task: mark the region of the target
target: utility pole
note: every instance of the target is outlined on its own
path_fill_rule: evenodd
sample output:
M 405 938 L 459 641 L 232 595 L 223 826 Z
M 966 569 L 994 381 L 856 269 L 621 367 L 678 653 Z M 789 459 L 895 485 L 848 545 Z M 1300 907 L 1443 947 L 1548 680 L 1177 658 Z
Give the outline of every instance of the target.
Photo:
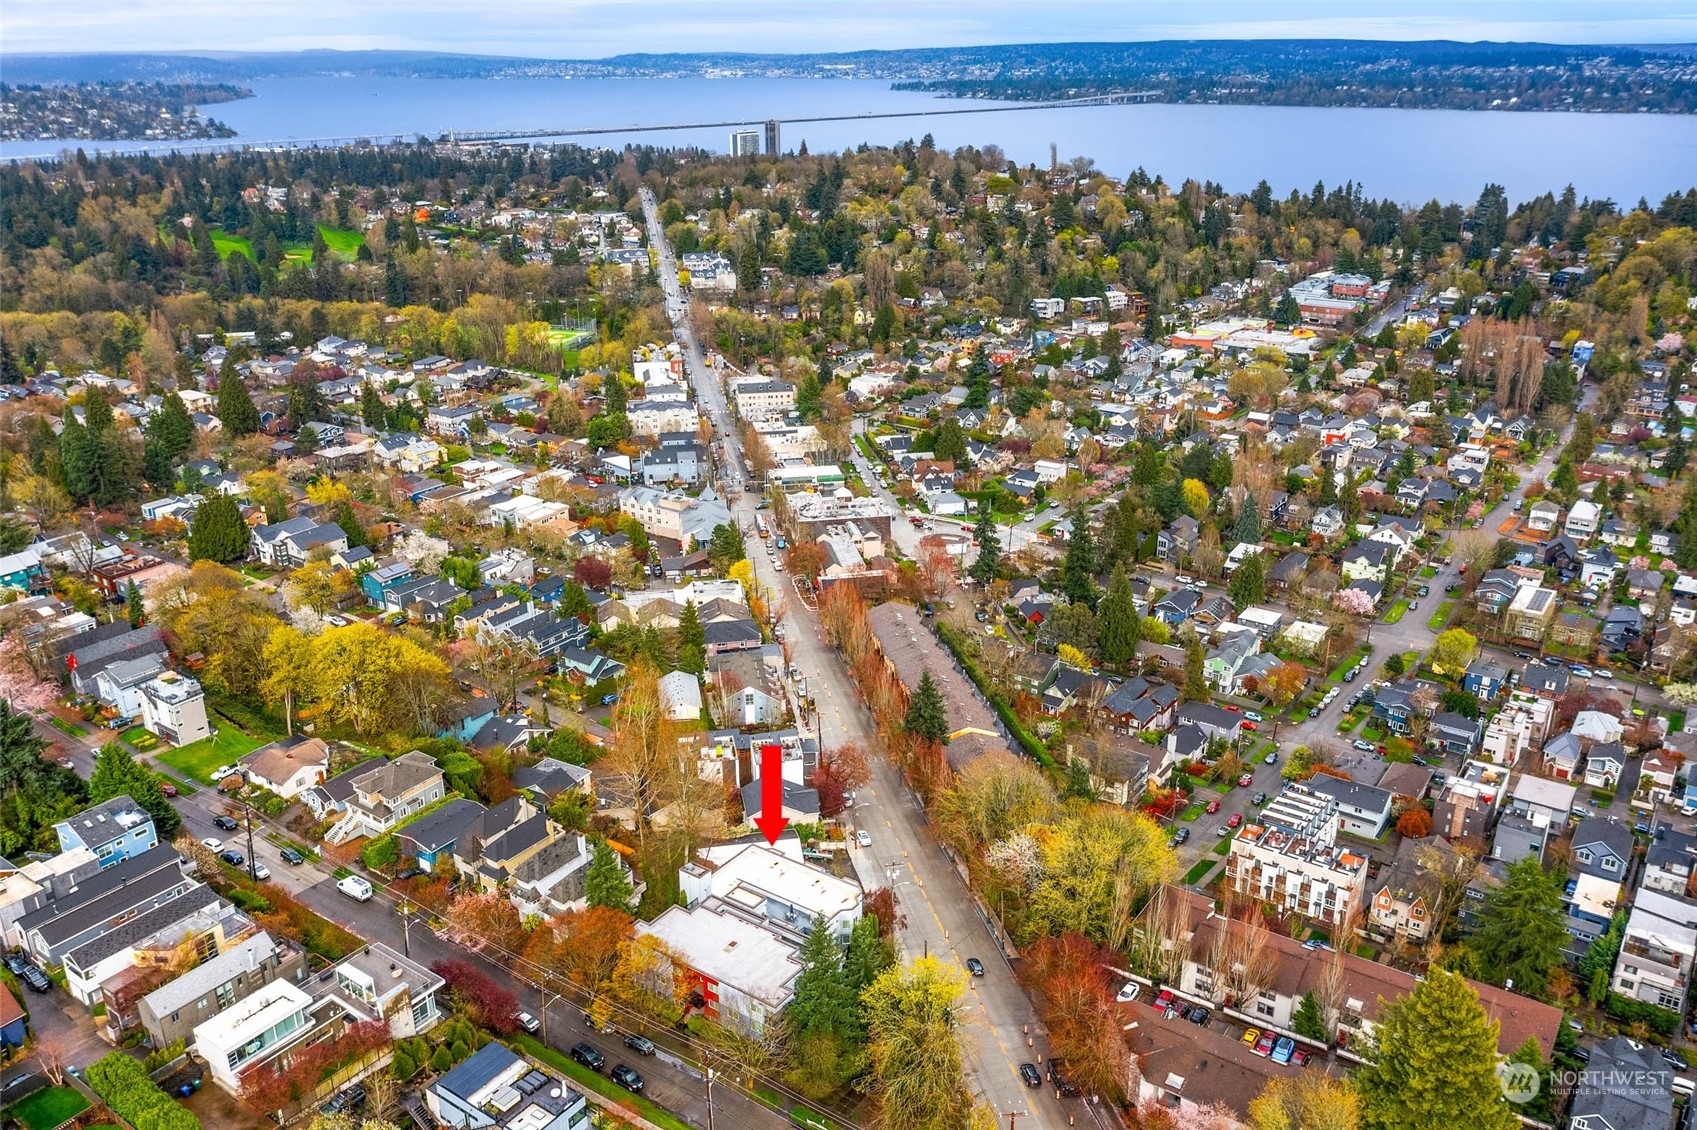
M 403 922 L 403 939 L 404 955 L 410 959 L 410 918 L 413 911 L 409 901 L 403 899 L 397 908 Z
M 708 1066 L 705 1070 L 705 1076 L 707 1107 L 707 1130 L 714 1130 L 714 1119 L 712 1095 L 712 1088 L 714 1073 L 712 1066 Z

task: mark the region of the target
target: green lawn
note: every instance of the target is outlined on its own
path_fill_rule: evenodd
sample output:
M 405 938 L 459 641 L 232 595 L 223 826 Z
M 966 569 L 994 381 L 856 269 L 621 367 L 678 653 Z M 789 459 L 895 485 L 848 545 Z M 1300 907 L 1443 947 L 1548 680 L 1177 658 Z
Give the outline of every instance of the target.
M 234 253 L 240 253 L 254 261 L 255 256 L 249 239 L 243 236 L 227 233 L 217 229 L 211 229 L 211 236 L 216 252 L 221 259 L 225 259 Z
M 1335 683 L 1341 683 L 1349 670 L 1353 669 L 1360 660 L 1360 655 L 1352 653 L 1344 657 L 1328 675 L 1329 680 Z
M 318 224 L 317 230 L 332 253 L 351 262 L 357 254 L 359 248 L 365 244 L 365 238 L 362 232 L 342 230 Z
M 1203 857 L 1185 876 L 1183 882 L 1187 885 L 1195 885 L 1199 880 L 1216 866 L 1217 861 L 1211 857 Z
M 255 738 L 225 722 L 213 737 L 190 745 L 156 754 L 155 759 L 183 776 L 206 785 L 212 785 L 210 773 L 220 766 L 233 764 L 240 758 L 265 743 L 265 739 Z
M 1419 575 L 1422 580 L 1429 580 L 1434 578 L 1438 575 L 1435 566 L 1427 565 L 1420 570 Z
M 1438 631 L 1442 629 L 1455 605 L 1455 600 L 1444 600 L 1428 620 L 1428 629 Z
M 1227 837 L 1219 841 L 1211 851 L 1213 855 L 1224 856 L 1229 852 L 1232 837 Z
M 1388 624 L 1396 624 L 1408 610 L 1409 602 L 1406 598 L 1398 597 L 1384 617 L 1384 622 Z
M 49 717 L 49 724 L 54 728 L 70 736 L 77 737 L 85 736 L 88 732 L 87 728 L 80 725 L 68 722 L 56 716 Z
M 1205 806 L 1200 804 L 1191 804 L 1179 817 L 1180 822 L 1193 822 L 1205 814 Z
M 49 1087 L 29 1095 L 14 1106 L 12 1112 L 28 1130 L 51 1130 L 87 1109 L 89 1104 L 80 1093 L 69 1087 Z
M 569 1059 L 564 1055 L 523 1034 L 512 1037 L 512 1043 L 530 1057 L 551 1067 L 578 1086 L 596 1093 L 638 1113 L 642 1118 L 664 1130 L 692 1130 L 689 1124 L 648 1099 L 625 1090 L 607 1078 Z

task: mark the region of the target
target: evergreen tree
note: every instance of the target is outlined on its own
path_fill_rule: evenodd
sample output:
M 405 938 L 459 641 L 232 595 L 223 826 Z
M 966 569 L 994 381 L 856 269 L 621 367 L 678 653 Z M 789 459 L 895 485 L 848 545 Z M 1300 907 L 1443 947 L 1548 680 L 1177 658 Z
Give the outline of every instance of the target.
M 344 499 L 338 503 L 335 521 L 345 534 L 350 548 L 370 546 L 370 540 L 358 518 L 350 501 Z
M 679 617 L 677 667 L 683 671 L 699 674 L 705 671 L 705 635 L 698 608 L 693 600 L 688 600 Z
M 1246 494 L 1237 516 L 1233 531 L 1234 538 L 1238 543 L 1251 544 L 1259 544 L 1262 529 L 1258 503 L 1252 494 Z
M 1345 481 L 1339 493 L 1338 504 L 1343 514 L 1347 525 L 1351 527 L 1360 522 L 1363 512 L 1363 507 L 1359 499 L 1357 486 L 1353 478 L 1346 473 Z
M 361 414 L 363 421 L 368 428 L 378 429 L 383 427 L 386 416 L 386 410 L 377 388 L 368 382 L 362 385 L 361 404 Z
M 191 560 L 208 560 L 225 563 L 238 559 L 248 551 L 251 536 L 235 499 L 222 493 L 215 492 L 200 503 L 195 510 L 188 540 L 188 552 Z
M 1228 592 L 1236 608 L 1240 610 L 1265 600 L 1265 567 L 1262 554 L 1257 553 L 1249 556 L 1238 565 L 1228 582 Z
M 957 419 L 952 415 L 945 418 L 937 428 L 933 444 L 933 456 L 938 460 L 952 461 L 958 471 L 965 468 L 968 458 L 967 439 Z
M 1072 602 L 1083 604 L 1094 610 L 1098 597 L 1095 575 L 1096 568 L 1095 547 L 1087 513 L 1080 509 L 1072 517 L 1072 530 L 1068 538 L 1062 565 L 1062 591 Z
M 259 430 L 260 420 L 258 411 L 254 405 L 242 378 L 227 358 L 221 371 L 217 402 L 217 414 L 225 433 L 233 439 L 253 434 Z
M 126 585 L 125 594 L 126 613 L 128 622 L 132 629 L 140 628 L 143 624 L 145 617 L 144 599 L 140 589 L 133 580 Z
M 1200 640 L 1193 637 L 1186 647 L 1185 678 L 1181 691 L 1182 697 L 1187 701 L 1207 701 L 1210 696 L 1210 691 L 1204 672 L 1205 650 Z
M 94 492 L 98 473 L 97 466 L 99 442 L 72 414 L 66 413 L 58 440 L 60 465 L 66 491 L 74 501 L 83 502 L 91 498 Z
M 326 415 L 320 388 L 314 374 L 291 381 L 287 404 L 287 413 L 292 424 L 299 430 L 307 421 L 323 421 Z
M 978 546 L 978 554 L 968 571 L 973 580 L 986 588 L 996 579 L 999 569 L 1000 548 L 998 536 L 995 529 L 994 517 L 989 503 L 981 501 L 974 533 Z
M 1099 654 L 1103 663 L 1116 668 L 1122 668 L 1136 659 L 1138 644 L 1141 638 L 1141 618 L 1134 607 L 1132 590 L 1123 558 L 1112 572 L 1107 590 L 1098 607 L 1099 633 Z
M 1514 1130 L 1520 1123 L 1503 1098 L 1497 1072 L 1499 1023 L 1488 1019 L 1475 992 L 1460 974 L 1435 968 L 1407 995 L 1385 1005 L 1373 1034 L 1366 1064 L 1354 1074 L 1362 1102 L 1362 1130 L 1450 1130 L 1461 1125 L 1473 1130 Z
M 1292 1020 L 1292 1028 L 1297 1034 L 1314 1040 L 1325 1041 L 1327 1037 L 1323 1014 L 1314 992 L 1304 992 Z
M 93 773 L 89 782 L 89 800 L 97 804 L 126 794 L 153 817 L 156 834 L 161 842 L 170 842 L 182 824 L 180 816 L 162 790 L 157 776 L 150 770 L 138 764 L 121 744 L 114 741 L 103 745 L 97 753 Z
M 0 336 L 0 384 L 17 384 L 23 382 L 24 376 L 22 368 L 8 341 Z
M 1334 505 L 1338 502 L 1339 494 L 1337 486 L 1335 471 L 1330 468 L 1322 466 L 1319 470 L 1319 488 L 1317 501 L 1320 506 Z
M 585 895 L 588 906 L 614 909 L 630 913 L 634 887 L 616 855 L 604 840 L 595 840 L 591 850 L 591 857 L 585 872 Z
M 1485 979 L 1495 982 L 1512 980 L 1517 991 L 1539 997 L 1548 989 L 1551 972 L 1561 965 L 1568 938 L 1564 925 L 1563 897 L 1559 884 L 1533 856 L 1509 864 L 1504 882 L 1487 893 L 1478 915 L 1478 926 L 1466 943 L 1477 957 Z
M 969 361 L 966 372 L 966 397 L 962 406 L 974 409 L 987 409 L 990 405 L 991 395 L 990 364 L 987 349 L 981 345 L 973 353 Z
M 628 401 L 627 394 L 620 374 L 614 372 L 606 375 L 603 380 L 602 391 L 604 402 L 604 414 L 608 416 L 621 415 L 625 412 Z
M 795 980 L 793 998 L 786 1012 L 793 1034 L 802 1039 L 821 1030 L 835 1032 L 848 1028 L 858 1021 L 858 995 L 845 976 L 843 949 L 822 917 L 816 917 L 797 956 L 801 969 Z
M 925 671 L 911 699 L 904 721 L 904 729 L 909 733 L 935 744 L 946 744 L 949 736 L 949 726 L 945 705 L 938 689 L 932 679 L 929 671 Z
M 147 440 L 159 444 L 166 458 L 173 461 L 185 453 L 193 446 L 195 435 L 194 422 L 179 395 L 175 391 L 164 394 L 160 411 L 148 421 Z
M 823 411 L 823 388 L 825 381 L 829 380 L 829 370 L 828 361 L 822 360 L 819 368 L 827 373 L 823 379 L 817 373 L 808 373 L 803 376 L 797 386 L 795 398 L 795 409 L 802 419 L 809 421 L 818 419 Z
M 1102 341 L 1102 351 L 1107 359 L 1107 367 L 1103 374 L 1107 380 L 1114 380 L 1123 374 L 1122 345 L 1121 337 L 1117 327 L 1110 326 Z

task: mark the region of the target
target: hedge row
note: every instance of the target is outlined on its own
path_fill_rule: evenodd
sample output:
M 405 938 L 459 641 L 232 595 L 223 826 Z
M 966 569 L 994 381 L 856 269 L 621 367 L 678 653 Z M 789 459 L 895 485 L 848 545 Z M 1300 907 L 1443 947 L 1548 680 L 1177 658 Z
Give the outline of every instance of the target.
M 202 1130 L 199 1119 L 181 1106 L 152 1080 L 140 1062 L 120 1051 L 113 1051 L 89 1067 L 86 1078 L 91 1089 L 103 1099 L 113 1112 L 133 1126 L 154 1130 Z

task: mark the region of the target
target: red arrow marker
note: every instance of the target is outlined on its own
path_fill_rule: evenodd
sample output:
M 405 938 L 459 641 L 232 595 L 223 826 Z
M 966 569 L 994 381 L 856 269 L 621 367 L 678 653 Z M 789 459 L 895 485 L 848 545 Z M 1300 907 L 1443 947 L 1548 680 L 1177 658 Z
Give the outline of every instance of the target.
M 782 746 L 775 744 L 762 745 L 759 775 L 761 784 L 762 812 L 753 822 L 765 837 L 772 846 L 788 825 L 788 819 L 782 815 Z

